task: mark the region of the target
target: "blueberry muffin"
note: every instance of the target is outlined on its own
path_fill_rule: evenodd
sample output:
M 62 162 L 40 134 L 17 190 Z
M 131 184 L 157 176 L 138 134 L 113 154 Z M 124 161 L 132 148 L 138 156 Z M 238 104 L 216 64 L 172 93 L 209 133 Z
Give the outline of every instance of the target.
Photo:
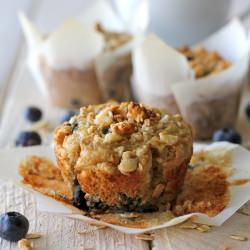
M 115 103 L 110 102 L 102 105 L 91 105 L 80 109 L 80 114 L 57 128 L 54 137 L 56 158 L 64 180 L 72 192 L 80 187 L 84 195 L 84 201 L 90 211 L 130 211 L 145 212 L 166 210 L 175 198 L 183 183 L 188 164 L 192 155 L 192 134 L 190 126 L 184 122 L 180 115 L 170 115 L 166 111 L 147 107 L 133 102 Z

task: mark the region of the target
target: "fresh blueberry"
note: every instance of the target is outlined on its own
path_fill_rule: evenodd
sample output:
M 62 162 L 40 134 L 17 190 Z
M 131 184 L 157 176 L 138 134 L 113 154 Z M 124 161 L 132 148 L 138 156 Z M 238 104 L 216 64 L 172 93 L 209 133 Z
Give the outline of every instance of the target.
M 79 185 L 75 187 L 75 190 L 73 194 L 73 205 L 78 208 L 81 209 L 85 210 L 87 209 L 85 197 L 84 198 L 85 194 L 86 193 L 82 192 L 80 185 Z
M 245 109 L 245 112 L 248 118 L 250 119 L 250 103 L 248 103 Z
M 29 222 L 27 218 L 23 215 L 17 212 L 6 212 L 8 213 L 1 214 L 0 217 L 0 237 L 6 240 L 15 242 L 25 237 L 29 229 Z
M 213 137 L 213 141 L 227 141 L 232 143 L 241 144 L 242 139 L 241 136 L 235 129 L 231 128 L 223 128 L 214 132 Z
M 40 145 L 42 142 L 40 135 L 37 132 L 33 131 L 23 131 L 19 133 L 15 142 L 16 146 L 23 146 L 23 147 L 27 146 Z
M 32 122 L 36 122 L 40 120 L 41 120 L 42 116 L 42 112 L 39 108 L 32 106 L 30 107 L 28 107 L 25 112 L 25 117 L 28 121 Z
M 76 112 L 72 111 L 69 111 L 62 117 L 61 122 L 62 123 L 66 121 L 69 121 L 72 116 L 76 115 Z

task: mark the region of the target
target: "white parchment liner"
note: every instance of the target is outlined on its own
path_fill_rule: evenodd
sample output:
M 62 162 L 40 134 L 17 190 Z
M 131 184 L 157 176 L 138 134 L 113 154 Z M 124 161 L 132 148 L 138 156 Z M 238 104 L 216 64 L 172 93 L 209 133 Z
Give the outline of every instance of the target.
M 135 96 L 138 100 L 147 104 L 164 108 L 172 109 L 171 105 L 173 96 L 182 114 L 188 119 L 187 107 L 194 102 L 224 96 L 237 92 L 242 87 L 242 81 L 247 74 L 248 64 L 248 56 L 250 44 L 245 30 L 242 24 L 238 19 L 234 19 L 220 30 L 199 44 L 194 46 L 202 46 L 207 49 L 213 51 L 217 51 L 226 59 L 232 62 L 232 66 L 216 75 L 212 75 L 198 79 L 195 79 L 191 68 L 188 64 L 186 58 L 183 58 L 181 53 L 170 47 L 155 36 L 149 35 L 141 46 L 134 50 L 133 55 L 133 65 L 134 69 L 132 85 Z
M 149 105 L 161 108 L 167 108 L 171 113 L 176 113 L 177 109 L 173 96 L 171 88 L 172 84 L 190 79 L 194 79 L 194 72 L 190 67 L 185 57 L 177 51 L 169 46 L 157 36 L 153 34 L 149 34 L 141 45 L 135 48 L 132 54 L 133 70 L 132 88 L 135 98 L 139 101 Z
M 104 37 L 88 25 L 85 25 L 76 19 L 72 18 L 67 20 L 60 26 L 48 35 L 43 34 L 36 29 L 34 25 L 30 22 L 24 14 L 20 13 L 20 20 L 28 45 L 28 66 L 40 89 L 45 96 L 55 105 L 70 108 L 74 108 L 74 103 L 79 103 L 78 106 L 89 104 L 95 104 L 101 102 L 101 94 L 98 85 L 94 67 L 94 58 L 103 51 L 104 45 Z
M 139 44 L 144 40 L 144 36 L 136 36 L 132 37 L 131 41 L 116 49 L 112 51 L 107 51 L 99 55 L 95 60 L 95 67 L 98 80 L 103 95 L 105 100 L 113 99 L 114 98 L 119 101 L 130 101 L 132 97 L 131 94 L 131 88 L 130 84 L 132 72 L 132 68 L 131 51 Z
M 70 108 L 76 108 L 71 103 L 78 100 L 79 106 L 104 102 L 110 87 L 103 83 L 103 72 L 117 63 L 124 64 L 122 57 L 127 54 L 129 55 L 135 43 L 139 39 L 134 39 L 128 44 L 117 50 L 107 53 L 104 52 L 105 43 L 102 35 L 96 31 L 96 23 L 100 23 L 107 31 L 125 32 L 134 33 L 136 36 L 144 31 L 146 27 L 138 25 L 131 26 L 121 20 L 108 2 L 104 0 L 99 0 L 94 2 L 78 17 L 67 20 L 59 27 L 49 34 L 44 34 L 38 30 L 28 18 L 23 13 L 19 13 L 20 22 L 26 39 L 28 44 L 28 66 L 38 85 L 43 94 L 55 105 Z M 132 99 L 129 94 L 130 91 L 129 80 L 125 91 L 121 90 L 120 92 L 126 92 L 124 100 Z M 122 68 L 118 66 L 116 71 L 112 70 L 110 74 L 117 75 L 121 74 Z M 141 12 L 142 5 L 137 5 L 137 12 Z M 134 27 L 130 31 L 129 27 Z M 132 61 L 129 59 L 129 65 Z M 123 69 L 126 70 L 126 64 Z
M 195 221 L 212 225 L 219 226 L 235 213 L 240 207 L 250 199 L 250 184 L 249 182 L 243 185 L 230 187 L 230 201 L 227 207 L 216 216 L 214 217 L 208 217 L 207 215 L 198 213 L 177 217 L 159 225 L 144 229 L 123 227 L 101 222 L 82 215 L 78 214 L 69 207 L 64 204 L 30 189 L 29 190 L 33 191 L 37 199 L 37 204 L 39 210 L 73 218 L 87 222 L 94 222 L 102 225 L 106 225 L 117 230 L 125 233 L 132 234 L 147 232 L 151 230 L 173 226 L 182 222 L 195 215 Z M 18 174 L 18 166 L 21 160 L 25 158 L 28 155 L 34 155 L 45 156 L 51 159 L 54 159 L 53 149 L 51 147 L 43 146 L 34 146 L 36 147 L 22 148 L 8 149 L 0 151 L 0 179 L 9 180 L 21 185 L 20 182 L 21 178 Z M 232 166 L 234 170 L 234 174 L 229 179 L 233 179 L 250 178 L 250 152 L 242 147 L 234 144 L 220 142 L 222 143 L 214 143 L 208 146 L 202 145 L 195 145 L 195 151 L 203 149 L 208 150 L 214 150 L 223 149 L 230 153 L 232 160 Z
M 243 84 L 248 72 L 248 68 L 250 41 L 248 40 L 246 31 L 238 19 L 233 20 L 227 25 L 207 39 L 198 45 L 211 51 L 218 51 L 222 57 L 232 62 L 232 65 L 228 68 L 215 75 L 211 75 L 194 80 L 182 81 L 172 85 L 171 87 L 180 110 L 185 119 L 193 126 L 197 134 L 197 139 L 206 139 L 210 138 L 213 131 L 222 127 L 230 127 L 234 126 L 237 118 L 240 97 Z

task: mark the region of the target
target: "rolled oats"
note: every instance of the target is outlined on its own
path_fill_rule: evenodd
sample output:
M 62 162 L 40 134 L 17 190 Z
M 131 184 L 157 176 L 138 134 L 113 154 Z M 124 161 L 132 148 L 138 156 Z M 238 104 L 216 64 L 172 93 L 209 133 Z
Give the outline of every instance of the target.
M 154 236 L 149 234 L 138 234 L 134 236 L 136 237 L 134 238 L 146 241 L 153 241 L 154 240 Z
M 246 241 L 249 239 L 245 236 L 237 234 L 232 234 L 234 235 L 230 235 L 229 237 L 234 240 L 242 241 Z
M 27 235 L 26 233 L 25 239 L 37 239 L 42 237 L 43 235 L 39 233 L 28 233 Z
M 138 158 L 132 155 L 132 153 L 128 151 L 124 152 L 123 152 L 121 161 L 119 165 L 118 166 L 119 171 L 124 174 L 127 174 L 136 170 L 138 166 Z

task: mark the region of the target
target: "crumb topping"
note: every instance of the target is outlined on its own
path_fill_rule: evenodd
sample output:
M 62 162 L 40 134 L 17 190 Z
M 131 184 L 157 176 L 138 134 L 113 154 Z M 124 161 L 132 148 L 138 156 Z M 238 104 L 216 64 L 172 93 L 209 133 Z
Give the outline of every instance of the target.
M 214 51 L 211 52 L 202 47 L 197 47 L 199 48 L 192 49 L 188 46 L 184 46 L 178 49 L 188 60 L 190 65 L 193 69 L 194 69 L 196 78 L 200 78 L 208 75 L 212 75 L 217 74 L 231 66 L 231 62 L 222 58 L 222 57 L 218 52 Z
M 143 151 L 139 154 L 135 152 L 141 149 L 144 145 L 154 149 L 159 153 L 163 152 L 166 146 L 173 146 L 176 151 L 176 156 L 181 159 L 184 157 L 187 147 L 190 147 L 190 142 L 192 138 L 190 127 L 185 123 L 180 115 L 171 115 L 164 111 L 156 109 L 151 109 L 141 104 L 131 102 L 127 103 L 111 103 L 94 106 L 89 106 L 81 108 L 79 116 L 72 118 L 69 123 L 65 123 L 61 131 L 64 135 L 63 148 L 71 149 L 66 152 L 72 152 L 72 155 L 77 155 L 80 151 L 84 152 L 85 148 L 88 152 L 95 151 L 97 157 L 92 157 L 83 153 L 80 157 L 84 166 L 92 166 L 103 161 L 104 155 L 109 155 L 108 162 L 114 167 L 124 174 L 134 171 L 138 168 L 139 164 L 142 164 L 144 156 Z M 78 151 L 74 153 L 71 151 Z

